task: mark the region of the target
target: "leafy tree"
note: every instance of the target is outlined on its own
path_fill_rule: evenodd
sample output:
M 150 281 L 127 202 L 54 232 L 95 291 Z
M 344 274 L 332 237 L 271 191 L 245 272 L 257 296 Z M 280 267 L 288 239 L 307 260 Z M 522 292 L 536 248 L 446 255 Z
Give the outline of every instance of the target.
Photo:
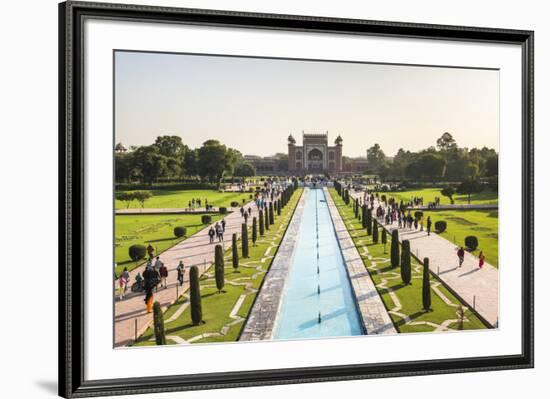
M 200 288 L 199 277 L 199 271 L 197 266 L 192 266 L 190 270 L 190 295 L 191 317 L 193 325 L 199 325 L 202 321 L 202 309 Z
M 242 223 L 241 235 L 241 239 L 242 253 L 243 258 L 248 258 L 249 254 L 248 245 L 248 232 L 247 225 L 246 223 Z
M 426 257 L 423 262 L 423 281 L 422 296 L 423 308 L 426 312 L 431 311 L 431 299 L 430 278 L 429 263 L 429 259 Z
M 471 195 L 477 193 L 481 192 L 483 190 L 483 186 L 482 185 L 478 180 L 474 179 L 466 179 L 458 186 L 457 191 L 458 193 L 463 194 L 467 194 L 468 196 L 468 204 L 470 204 L 471 200 Z
M 254 247 L 256 244 L 258 231 L 257 224 L 257 218 L 255 217 L 253 217 L 252 224 L 252 240 Z
M 240 163 L 235 166 L 233 175 L 236 177 L 243 177 L 243 183 L 246 177 L 251 177 L 256 175 L 256 171 L 253 165 L 248 162 L 244 162 Z
M 410 241 L 408 240 L 402 240 L 401 269 L 401 275 L 403 283 L 407 285 L 411 283 L 411 262 Z
M 218 244 L 215 247 L 215 261 L 214 263 L 215 267 L 214 272 L 215 270 L 215 276 L 216 286 L 218 290 L 218 293 L 220 293 L 224 286 L 224 258 L 223 249 L 222 245 Z
M 239 265 L 239 259 L 237 241 L 237 234 L 233 232 L 232 239 L 232 265 L 236 273 Z
M 383 166 L 385 166 L 386 161 L 386 157 L 379 144 L 377 143 L 367 149 L 367 160 L 368 170 L 373 173 L 378 173 Z
M 485 175 L 489 177 L 499 176 L 498 175 L 498 156 L 492 156 L 486 159 L 485 168 Z
M 149 146 L 141 146 L 134 151 L 133 156 L 134 164 L 142 177 L 144 182 L 150 184 L 167 173 L 167 157 L 161 154 L 157 146 L 153 145 Z
M 455 149 L 457 146 L 456 142 L 451 133 L 446 132 L 437 140 L 436 145 L 437 143 L 437 148 L 441 151 L 449 151 Z
M 156 345 L 166 345 L 166 341 L 164 325 L 163 315 L 160 303 L 156 300 L 153 305 L 153 312 L 154 330 Z
M 439 178 L 443 176 L 445 172 L 446 162 L 444 158 L 441 155 L 429 153 L 425 153 L 417 158 L 415 161 L 408 165 L 406 169 L 406 173 L 409 177 L 416 178 Z
M 456 192 L 455 188 L 451 186 L 446 186 L 448 187 L 444 187 L 440 192 L 442 196 L 448 197 L 452 205 L 454 202 L 453 196 L 455 193 Z
M 124 191 L 116 194 L 116 199 L 122 202 L 126 203 L 126 208 L 129 208 L 130 204 L 134 201 L 135 197 L 133 192 Z
M 391 251 L 391 263 L 392 267 L 396 267 L 398 266 L 400 261 L 399 240 L 399 233 L 397 229 L 393 229 L 395 230 L 392 230 Z
M 474 179 L 478 177 L 479 173 L 479 166 L 473 162 L 469 162 L 465 167 L 464 172 L 464 176 L 469 179 Z
M 165 135 L 163 136 L 158 136 L 155 141 L 154 145 L 159 149 L 159 153 L 164 156 L 169 158 L 173 158 L 181 160 L 187 147 L 183 143 L 181 137 L 172 135 L 173 136 Z
M 153 196 L 151 192 L 149 191 L 134 191 L 133 194 L 134 198 L 138 201 L 142 209 L 144 206 L 145 202 Z
M 187 176 L 195 176 L 199 175 L 200 166 L 199 163 L 199 153 L 197 149 L 192 150 L 186 150 L 183 159 L 183 170 Z
M 199 161 L 198 162 L 199 169 L 198 172 L 202 180 L 208 179 L 210 182 L 219 184 L 223 176 L 230 164 L 231 159 L 226 146 L 222 144 L 217 140 L 206 140 L 198 150 Z

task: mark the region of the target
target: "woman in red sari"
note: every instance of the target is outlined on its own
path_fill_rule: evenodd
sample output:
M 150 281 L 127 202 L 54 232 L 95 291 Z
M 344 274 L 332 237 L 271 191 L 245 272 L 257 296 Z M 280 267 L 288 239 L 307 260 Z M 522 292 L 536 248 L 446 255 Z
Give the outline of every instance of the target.
M 479 268 L 482 268 L 484 264 L 484 261 L 485 257 L 482 251 L 480 251 L 478 259 L 479 259 Z

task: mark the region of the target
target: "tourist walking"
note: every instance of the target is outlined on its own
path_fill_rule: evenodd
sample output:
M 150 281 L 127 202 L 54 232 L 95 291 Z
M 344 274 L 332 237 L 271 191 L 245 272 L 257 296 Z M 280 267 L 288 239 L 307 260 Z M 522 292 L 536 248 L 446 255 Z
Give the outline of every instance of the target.
M 158 282 L 157 277 L 157 272 L 152 268 L 148 268 L 144 271 L 143 276 L 144 280 L 145 298 L 144 300 L 146 305 L 146 309 L 147 313 L 151 313 L 153 306 L 153 290 Z
M 216 225 L 216 234 L 218 238 L 218 241 L 221 242 L 223 241 L 223 233 L 224 233 L 222 228 L 221 225 L 217 224 Z
M 149 259 L 151 259 L 151 261 L 154 257 L 154 249 L 152 245 L 150 243 L 147 247 L 147 251 L 149 256 Z
M 178 281 L 180 286 L 182 286 L 184 281 L 184 278 L 185 268 L 182 260 L 180 260 L 178 265 L 176 269 L 177 271 L 177 279 Z
M 479 260 L 479 266 L 480 270 L 482 268 L 484 264 L 485 256 L 484 257 L 483 251 L 480 251 L 478 258 Z
M 221 224 L 223 232 L 225 232 L 225 229 L 226 223 L 225 219 L 222 219 Z
M 432 217 L 428 216 L 426 222 L 427 231 L 427 235 L 430 236 L 431 229 L 432 223 L 431 218 Z
M 241 216 L 242 218 L 244 215 L 244 207 L 241 206 L 240 210 Z
M 127 285 L 129 274 L 127 278 L 123 271 L 119 279 L 119 299 L 122 300 L 124 296 L 127 286 Z M 126 268 L 123 270 L 125 270 L 127 274 Z
M 167 284 L 168 270 L 166 266 L 161 261 L 161 265 L 159 269 L 160 281 L 161 288 L 167 289 Z
M 463 247 L 459 247 L 461 248 L 457 251 L 457 255 L 459 259 L 459 266 L 457 267 L 461 267 L 464 261 L 465 252 Z
M 209 237 L 209 242 L 211 243 L 215 242 L 214 241 L 215 232 L 213 227 L 210 227 L 210 229 L 208 233 Z

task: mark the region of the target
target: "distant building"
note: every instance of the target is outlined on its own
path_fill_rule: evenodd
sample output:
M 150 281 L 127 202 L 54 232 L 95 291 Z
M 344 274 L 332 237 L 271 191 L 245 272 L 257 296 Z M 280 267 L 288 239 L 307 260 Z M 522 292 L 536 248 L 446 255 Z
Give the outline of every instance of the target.
M 324 172 L 335 173 L 339 173 L 343 171 L 342 155 L 343 139 L 339 136 L 335 139 L 334 146 L 328 146 L 328 132 L 320 134 L 307 134 L 302 131 L 302 145 L 297 147 L 296 141 L 291 134 L 288 138 L 288 171 L 302 173 L 307 172 L 320 173 Z
M 365 173 L 368 169 L 368 161 L 366 157 L 360 157 L 350 158 L 344 157 L 343 164 L 344 164 L 343 169 L 344 172 L 355 173 Z
M 279 155 L 263 157 L 252 155 L 245 155 L 244 157 L 245 161 L 249 162 L 255 169 L 257 175 L 268 174 L 278 174 L 281 172 L 287 172 L 281 166 L 281 159 Z

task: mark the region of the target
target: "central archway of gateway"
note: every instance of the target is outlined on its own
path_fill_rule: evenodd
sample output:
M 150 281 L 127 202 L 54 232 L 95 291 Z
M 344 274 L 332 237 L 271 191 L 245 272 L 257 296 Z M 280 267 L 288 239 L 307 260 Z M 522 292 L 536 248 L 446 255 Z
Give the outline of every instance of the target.
M 312 171 L 322 171 L 323 169 L 324 161 L 323 157 L 323 153 L 320 149 L 315 148 L 308 152 L 308 169 Z
M 296 247 L 290 264 L 279 311 L 276 317 L 273 339 L 281 339 L 363 335 L 363 330 L 351 286 L 345 267 L 344 261 L 334 228 L 324 191 L 320 189 L 310 189 L 305 193 L 306 197 Z

